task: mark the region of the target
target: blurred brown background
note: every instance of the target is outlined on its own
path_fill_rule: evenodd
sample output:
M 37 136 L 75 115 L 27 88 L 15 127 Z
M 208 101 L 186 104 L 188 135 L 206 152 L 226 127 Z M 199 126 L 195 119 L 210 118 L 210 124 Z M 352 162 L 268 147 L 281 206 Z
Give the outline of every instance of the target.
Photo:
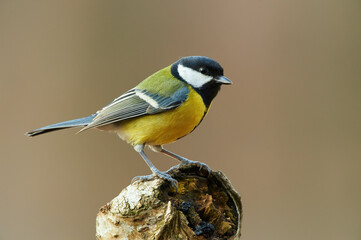
M 212 169 L 221 170 L 229 177 L 242 197 L 244 206 L 243 239 L 253 240 L 266 239 L 291 240 L 304 239 L 361 239 L 361 2 L 357 0 L 329 1 L 314 0 L 304 1 L 275 0 L 269 1 L 31 1 L 1 0 L 0 7 L 1 155 L 0 178 L 0 239 L 94 239 L 96 214 L 99 208 L 118 194 L 134 176 L 149 174 L 149 168 L 131 147 L 113 135 L 94 130 L 75 135 L 75 130 L 62 131 L 33 138 L 24 137 L 24 132 L 45 125 L 88 115 L 96 111 L 152 73 L 186 55 L 205 55 L 218 60 L 225 69 L 225 74 L 235 85 L 224 87 L 216 99 L 208 116 L 194 133 L 167 148 L 191 159 L 206 162 Z M 177 162 L 153 153 L 149 156 L 160 169 L 165 170 Z

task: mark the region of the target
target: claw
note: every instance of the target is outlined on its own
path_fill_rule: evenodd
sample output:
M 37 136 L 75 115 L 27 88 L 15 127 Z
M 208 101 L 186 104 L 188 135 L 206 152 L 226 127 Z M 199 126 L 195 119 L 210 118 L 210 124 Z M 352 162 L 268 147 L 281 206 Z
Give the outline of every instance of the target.
M 168 174 L 166 172 L 162 172 L 157 170 L 153 170 L 153 174 L 152 175 L 138 176 L 134 177 L 131 182 L 133 183 L 137 181 L 142 181 L 140 182 L 155 180 L 153 179 L 157 178 L 157 177 L 167 181 L 171 184 L 171 186 L 177 190 L 177 186 L 178 182 Z
M 194 161 L 186 159 L 183 159 L 181 162 L 182 165 L 193 165 L 198 166 L 200 171 L 203 169 L 205 169 L 207 172 L 209 176 L 212 170 L 208 167 L 209 166 L 203 163 L 198 161 Z
M 154 174 L 158 177 L 169 182 L 170 182 L 171 186 L 176 189 L 177 189 L 177 187 L 178 181 L 173 178 L 168 174 L 165 172 L 158 171 L 154 171 Z
M 131 183 L 133 183 L 137 181 L 141 181 L 141 182 L 153 180 L 155 177 L 154 175 L 147 175 L 143 176 L 138 176 L 134 177 L 131 181 Z

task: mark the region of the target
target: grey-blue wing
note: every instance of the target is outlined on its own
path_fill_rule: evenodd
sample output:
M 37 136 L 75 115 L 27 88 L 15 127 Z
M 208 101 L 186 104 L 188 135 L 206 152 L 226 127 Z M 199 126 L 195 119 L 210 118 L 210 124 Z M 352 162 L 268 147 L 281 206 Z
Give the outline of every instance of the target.
M 185 86 L 176 91 L 168 97 L 162 96 L 156 93 L 150 93 L 143 89 L 138 89 L 134 88 L 125 93 L 116 99 L 104 108 L 97 112 L 97 116 L 93 119 L 94 120 L 81 130 L 85 130 L 91 128 L 98 127 L 117 122 L 128 119 L 151 114 L 155 114 L 169 110 L 173 109 L 181 105 L 188 97 L 189 89 Z

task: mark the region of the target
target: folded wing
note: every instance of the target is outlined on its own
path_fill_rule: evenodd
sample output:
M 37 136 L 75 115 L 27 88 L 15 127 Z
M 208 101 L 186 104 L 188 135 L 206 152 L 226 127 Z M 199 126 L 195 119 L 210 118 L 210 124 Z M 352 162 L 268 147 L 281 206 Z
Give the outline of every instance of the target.
M 163 96 L 158 93 L 151 93 L 143 89 L 139 89 L 135 88 L 130 90 L 119 97 L 102 109 L 98 111 L 96 116 L 91 123 L 90 123 L 80 131 L 82 131 L 91 128 L 98 127 L 128 119 L 151 114 L 155 114 L 173 109 L 181 105 L 188 97 L 189 90 L 188 87 L 184 86 L 168 96 Z

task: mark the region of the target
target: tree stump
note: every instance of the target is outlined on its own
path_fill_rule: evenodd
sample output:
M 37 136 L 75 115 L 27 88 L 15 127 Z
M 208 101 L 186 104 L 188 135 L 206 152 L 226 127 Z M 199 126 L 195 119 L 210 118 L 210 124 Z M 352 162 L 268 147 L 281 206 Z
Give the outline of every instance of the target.
M 137 181 L 122 190 L 120 194 L 100 209 L 96 219 L 96 236 L 98 240 L 141 239 L 171 240 L 176 239 L 193 239 L 197 240 L 216 239 L 239 239 L 241 234 L 242 205 L 240 197 L 224 174 L 219 171 L 207 171 L 196 166 L 178 165 L 169 171 L 170 175 L 178 181 L 178 189 L 172 188 L 168 182 L 157 178 L 153 180 L 144 182 Z

